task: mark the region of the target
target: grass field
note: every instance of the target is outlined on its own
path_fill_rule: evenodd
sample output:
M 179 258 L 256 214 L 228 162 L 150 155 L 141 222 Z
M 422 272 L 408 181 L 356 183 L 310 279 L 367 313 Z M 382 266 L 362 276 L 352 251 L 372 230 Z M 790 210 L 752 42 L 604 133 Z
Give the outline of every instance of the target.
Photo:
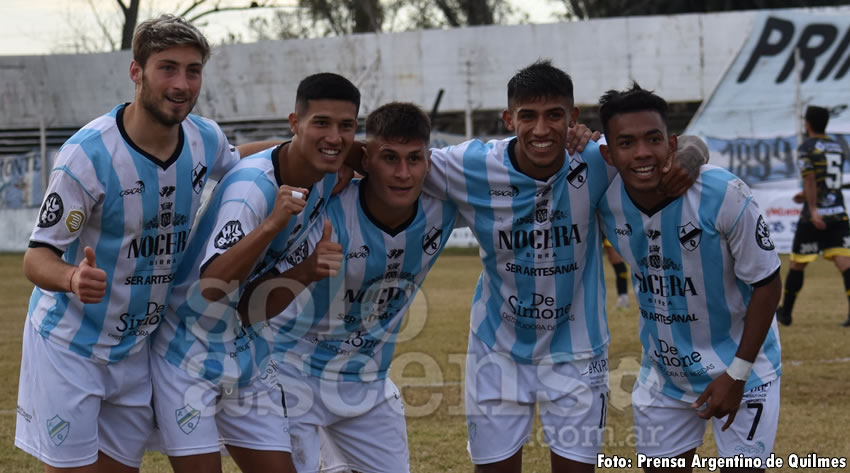
M 401 389 L 406 403 L 412 471 L 416 473 L 467 472 L 472 470 L 465 448 L 466 432 L 462 398 L 462 370 L 467 341 L 471 296 L 480 268 L 479 258 L 469 252 L 453 251 L 439 260 L 426 282 L 401 333 L 392 376 Z M 775 454 L 785 459 L 792 453 L 802 456 L 813 452 L 822 457 L 850 456 L 850 442 L 846 429 L 850 419 L 846 405 L 850 395 L 850 330 L 837 326 L 847 315 L 847 304 L 839 275 L 830 263 L 820 260 L 809 266 L 792 327 L 781 329 L 783 351 L 782 404 Z M 0 388 L 0 472 L 42 472 L 37 462 L 13 446 L 21 337 L 31 285 L 21 274 L 21 255 L 0 255 L 0 322 L 6 328 L 0 334 L 0 376 L 5 381 Z M 640 349 L 636 334 L 638 320 L 634 312 L 613 309 L 615 291 L 608 291 L 610 329 L 612 337 L 610 356 L 612 394 L 608 417 L 604 454 L 635 458 L 631 437 L 632 416 L 630 394 L 638 366 Z M 543 442 L 542 428 L 536 423 L 532 433 L 532 441 L 524 448 L 524 472 L 549 472 L 548 451 Z M 142 468 L 144 472 L 171 471 L 162 455 L 148 454 Z M 706 444 L 698 451 L 704 455 L 714 454 L 714 442 L 708 434 Z M 606 264 L 609 287 L 613 288 L 612 272 Z M 238 471 L 228 460 L 224 471 Z M 794 471 L 788 467 L 772 471 Z

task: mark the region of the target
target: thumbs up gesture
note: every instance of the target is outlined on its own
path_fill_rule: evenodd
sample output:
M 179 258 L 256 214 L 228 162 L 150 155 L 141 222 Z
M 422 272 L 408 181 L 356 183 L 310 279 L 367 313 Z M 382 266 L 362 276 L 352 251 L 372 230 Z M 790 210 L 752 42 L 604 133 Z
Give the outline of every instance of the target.
M 343 257 L 343 250 L 342 245 L 331 240 L 333 233 L 333 228 L 329 218 L 324 221 L 324 227 L 322 236 L 311 255 L 305 263 L 310 269 L 311 279 L 317 281 L 324 278 L 336 276 L 342 265 Z
M 92 248 L 87 246 L 84 250 L 85 257 L 71 275 L 70 280 L 70 290 L 84 303 L 99 303 L 104 296 L 106 291 L 106 273 L 101 269 L 97 268 L 96 263 L 95 253 Z

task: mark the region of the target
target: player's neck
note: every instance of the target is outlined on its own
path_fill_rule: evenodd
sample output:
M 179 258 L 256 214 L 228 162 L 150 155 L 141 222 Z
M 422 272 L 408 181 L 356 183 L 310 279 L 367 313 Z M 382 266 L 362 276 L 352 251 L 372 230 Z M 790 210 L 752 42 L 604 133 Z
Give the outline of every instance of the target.
M 323 178 L 324 174 L 313 169 L 310 165 L 307 158 L 298 153 L 297 146 L 293 146 L 296 142 L 296 137 L 290 142 L 282 145 L 278 156 L 282 184 L 292 186 L 308 188 Z
M 380 226 L 387 230 L 397 230 L 401 227 L 406 224 L 415 216 L 417 209 L 418 201 L 409 206 L 403 207 L 396 207 L 391 205 L 379 198 L 377 193 L 369 189 L 369 185 L 365 180 L 361 184 L 361 202 L 367 215 Z
M 179 142 L 179 136 L 180 124 L 168 126 L 156 120 L 135 101 L 125 107 L 123 115 L 123 125 L 127 134 L 138 147 L 161 161 L 167 161 L 172 157 Z
M 626 186 L 626 190 L 629 197 L 636 206 L 645 213 L 652 213 L 669 198 L 664 195 L 654 190 L 648 191 L 642 191 Z

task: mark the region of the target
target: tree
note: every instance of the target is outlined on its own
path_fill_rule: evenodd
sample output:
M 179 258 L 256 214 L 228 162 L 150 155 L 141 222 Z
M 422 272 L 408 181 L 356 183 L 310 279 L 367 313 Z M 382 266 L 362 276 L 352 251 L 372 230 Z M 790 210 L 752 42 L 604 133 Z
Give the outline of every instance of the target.
M 560 0 L 567 7 L 566 19 L 585 19 L 603 17 L 642 15 L 664 15 L 690 13 L 700 13 L 739 10 L 766 9 L 825 6 L 834 6 L 846 4 L 846 0 L 665 0 Z M 549 0 L 555 2 L 559 0 Z
M 520 13 L 505 0 L 355 0 L 347 2 L 320 0 L 299 0 L 297 9 L 277 10 L 272 21 L 262 18 L 254 18 L 249 26 L 260 39 L 276 38 L 281 39 L 328 36 L 355 33 L 400 31 L 416 29 L 444 27 L 456 27 L 500 23 Z

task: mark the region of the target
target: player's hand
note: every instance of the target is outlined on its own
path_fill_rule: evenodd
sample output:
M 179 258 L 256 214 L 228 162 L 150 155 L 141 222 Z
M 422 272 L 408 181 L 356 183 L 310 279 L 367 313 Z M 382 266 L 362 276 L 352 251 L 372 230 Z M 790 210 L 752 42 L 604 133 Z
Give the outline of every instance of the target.
M 291 216 L 299 213 L 304 209 L 309 191 L 307 189 L 283 185 L 279 187 L 273 209 L 266 221 L 276 233 L 284 229 L 288 223 Z
M 797 203 L 798 204 L 803 204 L 805 201 L 804 193 L 802 192 L 797 192 L 793 197 L 793 202 Z
M 827 226 L 819 214 L 815 211 L 811 213 L 810 221 L 814 226 L 818 230 L 825 230 Z
M 567 132 L 566 149 L 570 156 L 576 152 L 582 152 L 584 149 L 588 141 L 598 141 L 601 135 L 598 131 L 594 132 L 585 125 L 583 124 L 577 124 L 568 128 Z
M 87 246 L 84 250 L 85 257 L 71 275 L 70 282 L 70 289 L 83 303 L 90 304 L 99 303 L 104 296 L 106 291 L 106 272 L 96 267 L 95 253 L 92 248 Z
M 310 256 L 304 263 L 307 273 L 309 281 L 317 281 L 325 278 L 337 276 L 339 270 L 342 266 L 343 256 L 343 250 L 342 245 L 331 240 L 333 229 L 330 219 L 326 219 L 324 223 L 323 235 Z
M 671 197 L 678 197 L 682 195 L 692 186 L 695 181 L 695 177 L 686 169 L 679 165 L 679 161 L 676 157 L 676 153 L 671 153 L 661 170 L 662 175 L 657 190 L 661 194 Z
M 745 381 L 737 381 L 733 379 L 725 372 L 709 384 L 707 388 L 691 406 L 698 410 L 704 403 L 708 408 L 698 412 L 698 416 L 704 419 L 709 419 L 713 417 L 721 418 L 728 415 L 728 418 L 721 430 L 725 431 L 733 422 L 741 403 L 744 391 Z
M 341 192 L 352 179 L 354 176 L 354 170 L 349 166 L 344 163 L 338 172 L 338 176 L 337 181 L 332 190 L 332 195 L 336 195 Z

